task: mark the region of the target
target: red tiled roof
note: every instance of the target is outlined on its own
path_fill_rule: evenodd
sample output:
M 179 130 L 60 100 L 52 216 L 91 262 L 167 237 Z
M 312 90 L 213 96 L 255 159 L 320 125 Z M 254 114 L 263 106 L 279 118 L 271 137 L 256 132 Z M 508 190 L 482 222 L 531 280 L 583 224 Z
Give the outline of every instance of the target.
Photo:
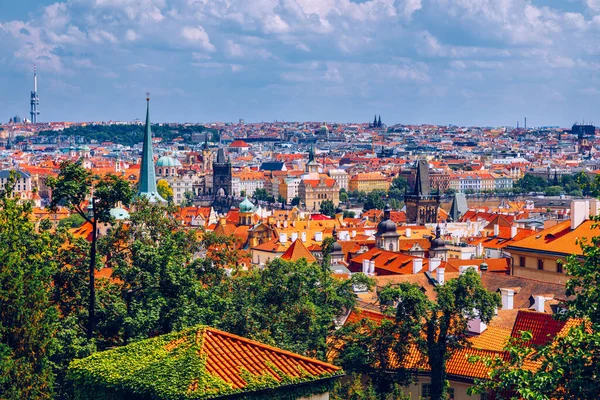
M 549 314 L 531 311 L 519 310 L 511 335 L 512 337 L 517 338 L 521 337 L 521 331 L 528 331 L 532 333 L 533 337 L 531 341 L 527 344 L 537 346 L 544 345 L 553 340 L 562 330 L 566 323 L 565 321 L 559 321 Z
M 292 377 L 300 377 L 303 371 L 313 376 L 329 374 L 337 372 L 341 369 L 333 365 L 273 347 L 251 340 L 215 329 L 206 327 L 202 333 L 202 347 L 201 354 L 206 355 L 206 367 L 208 372 L 221 378 L 231 384 L 236 388 L 244 388 L 247 384 L 242 377 L 243 368 L 255 376 L 267 374 L 281 382 L 282 377 L 278 374 L 278 370 Z
M 310 262 L 316 262 L 316 259 L 303 243 L 300 239 L 296 239 L 280 258 L 289 261 L 295 261 L 299 260 L 303 258 Z

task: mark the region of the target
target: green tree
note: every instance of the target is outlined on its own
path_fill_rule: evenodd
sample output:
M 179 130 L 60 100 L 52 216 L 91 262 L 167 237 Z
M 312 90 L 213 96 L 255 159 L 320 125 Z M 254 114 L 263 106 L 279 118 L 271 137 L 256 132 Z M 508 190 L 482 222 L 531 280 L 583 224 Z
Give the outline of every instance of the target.
M 268 201 L 270 200 L 272 196 L 270 196 L 266 189 L 262 188 L 259 188 L 255 190 L 253 196 L 255 200 L 260 201 Z
M 356 216 L 355 212 L 354 211 L 344 210 L 343 213 L 343 218 L 355 218 Z
M 149 203 L 145 198 L 135 202 L 128 224 L 119 224 L 102 240 L 100 248 L 109 260 L 109 264 L 113 269 L 113 276 L 121 281 L 121 291 L 126 310 L 123 319 L 122 334 L 124 342 L 145 338 L 178 330 L 200 323 L 215 323 L 209 316 L 215 309 L 205 301 L 214 296 L 224 297 L 217 282 L 211 281 L 211 290 L 207 290 L 203 284 L 205 274 L 211 275 L 217 267 L 213 265 L 209 259 L 196 258 L 202 247 L 196 231 L 185 230 L 175 216 L 176 209 L 172 206 L 166 206 L 156 203 Z
M 401 192 L 402 193 L 406 192 L 405 191 L 408 187 L 408 183 L 405 177 L 403 176 L 398 176 L 392 180 L 391 187 L 390 189 L 395 189 Z
M 49 294 L 51 287 L 51 277 L 58 266 L 55 256 L 61 243 L 59 237 L 47 231 L 36 232 L 35 227 L 31 221 L 32 203 L 19 204 L 12 196 L 15 178 L 12 172 L 0 198 L 0 397 L 7 399 L 50 399 L 53 395 L 53 375 L 49 359 L 55 342 L 57 311 L 50 303 Z
M 523 193 L 534 192 L 539 192 L 544 191 L 547 185 L 547 180 L 542 177 L 530 174 L 526 174 L 515 183 L 515 188 L 519 191 Z
M 161 197 L 169 202 L 173 202 L 173 190 L 169 183 L 166 180 L 162 179 L 157 181 L 157 190 L 159 194 Z
M 437 301 L 429 300 L 418 285 L 405 283 L 396 286 L 388 285 L 379 292 L 379 300 L 385 312 L 394 315 L 397 327 L 396 335 L 404 340 L 400 345 L 394 346 L 393 350 L 400 353 L 397 359 L 401 360 L 408 346 L 414 345 L 426 356 L 431 372 L 431 400 L 443 400 L 447 397 L 446 363 L 450 355 L 458 349 L 467 346 L 467 325 L 469 320 L 477 318 L 488 324 L 494 315 L 495 310 L 500 304 L 499 294 L 490 292 L 485 289 L 477 272 L 470 268 L 466 273 L 435 288 Z M 391 304 L 398 304 L 395 308 Z
M 377 209 L 381 210 L 385 207 L 385 203 L 384 199 L 386 195 L 385 191 L 381 190 L 374 190 L 368 194 L 365 201 L 364 205 L 364 209 L 367 210 Z
M 106 223 L 111 221 L 110 210 L 118 203 L 128 206 L 133 198 L 134 192 L 129 182 L 115 175 L 107 175 L 101 178 L 94 178 L 91 173 L 83 167 L 81 161 L 74 162 L 65 160 L 60 166 L 60 171 L 57 177 L 48 177 L 47 184 L 52 190 L 52 199 L 50 208 L 55 211 L 59 205 L 63 205 L 83 218 L 87 223 L 91 224 L 91 242 L 88 275 L 89 294 L 87 338 L 92 339 L 95 322 L 95 283 L 96 257 L 98 234 L 98 222 Z M 90 199 L 89 209 L 85 210 L 84 206 L 86 199 Z
M 550 186 L 545 189 L 545 195 L 548 196 L 558 196 L 562 194 L 563 192 L 563 188 L 560 186 Z
M 510 342 L 506 349 L 508 357 L 503 359 L 482 359 L 492 370 L 489 380 L 478 381 L 470 391 L 474 394 L 490 391 L 498 392 L 497 399 L 515 398 L 530 400 L 571 399 L 600 399 L 600 366 L 597 361 L 600 357 L 600 293 L 597 289 L 600 284 L 600 235 L 589 239 L 583 239 L 579 241 L 583 254 L 583 258 L 573 255 L 567 258 L 564 266 L 571 278 L 567 283 L 566 295 L 571 299 L 566 301 L 566 311 L 556 316 L 561 319 L 574 318 L 581 323 L 573 325 L 567 334 L 557 337 L 547 345 L 537 348 L 529 344 L 532 337 L 531 332 L 523 332 L 521 338 Z M 536 369 L 528 368 L 532 363 L 540 366 Z
M 228 302 L 231 306 L 224 312 L 218 326 L 224 330 L 303 354 L 313 354 L 320 358 L 325 359 L 327 337 L 334 328 L 333 322 L 336 316 L 354 306 L 356 299 L 352 286 L 363 282 L 367 287 L 373 283 L 363 274 L 354 274 L 350 280 L 339 280 L 332 277 L 329 269 L 315 263 L 309 265 L 304 258 L 294 263 L 279 259 L 275 259 L 262 270 L 253 269 L 231 281 L 231 289 Z
M 193 206 L 194 193 L 190 191 L 185 191 L 183 195 L 184 195 L 184 199 L 181 204 L 184 207 L 188 207 Z
M 344 188 L 340 189 L 339 197 L 339 201 L 342 203 L 344 203 L 348 202 L 349 198 L 348 194 Z
M 278 202 L 285 205 L 287 203 L 285 198 L 283 196 L 279 195 L 277 199 L 277 203 Z
M 292 199 L 291 204 L 293 206 L 299 206 L 301 202 L 301 201 L 300 197 L 297 196 Z
M 335 215 L 335 207 L 333 201 L 329 200 L 325 200 L 321 203 L 320 208 L 320 213 L 327 216 L 334 217 Z
M 448 196 L 453 196 L 456 192 L 456 190 L 452 188 L 449 188 L 443 193 Z
M 59 221 L 58 226 L 59 227 L 73 228 L 77 228 L 84 224 L 86 222 L 85 219 L 78 214 L 72 214 L 70 216 Z

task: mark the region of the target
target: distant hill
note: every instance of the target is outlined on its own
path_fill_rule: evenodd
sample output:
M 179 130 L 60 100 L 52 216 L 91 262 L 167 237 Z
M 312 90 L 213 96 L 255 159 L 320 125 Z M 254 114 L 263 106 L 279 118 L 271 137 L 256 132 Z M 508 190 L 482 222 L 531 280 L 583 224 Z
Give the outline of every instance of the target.
M 84 141 L 88 143 L 95 141 L 99 143 L 106 142 L 111 142 L 119 144 L 132 146 L 143 141 L 144 129 L 144 125 L 92 125 L 71 127 L 61 131 L 53 131 L 51 130 L 38 132 L 42 136 L 71 136 L 84 138 Z M 190 143 L 197 142 L 192 136 L 208 132 L 210 141 L 218 141 L 218 130 L 200 125 L 189 126 L 174 124 L 164 125 L 152 125 L 153 136 L 161 138 L 167 142 L 179 137 L 183 138 L 185 143 Z

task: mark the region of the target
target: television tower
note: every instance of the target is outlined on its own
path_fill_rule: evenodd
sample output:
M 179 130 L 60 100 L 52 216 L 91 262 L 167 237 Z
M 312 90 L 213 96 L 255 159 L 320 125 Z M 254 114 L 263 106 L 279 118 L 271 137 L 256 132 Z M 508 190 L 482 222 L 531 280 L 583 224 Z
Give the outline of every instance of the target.
M 36 65 L 34 65 L 34 89 L 31 93 L 31 102 L 30 100 L 31 109 L 30 113 L 31 119 L 31 123 L 37 123 L 37 118 L 40 113 L 38 109 L 39 103 L 39 99 L 37 91 L 37 80 Z

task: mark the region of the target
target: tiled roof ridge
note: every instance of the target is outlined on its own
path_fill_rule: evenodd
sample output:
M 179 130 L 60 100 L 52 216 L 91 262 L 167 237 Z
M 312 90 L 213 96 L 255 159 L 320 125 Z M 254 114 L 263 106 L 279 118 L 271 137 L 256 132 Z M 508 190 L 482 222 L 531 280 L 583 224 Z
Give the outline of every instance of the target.
M 300 355 L 287 350 L 282 349 L 272 346 L 250 339 L 227 332 L 208 326 L 202 326 L 198 329 L 203 331 L 203 340 L 202 345 L 204 345 L 204 340 L 207 333 L 211 333 L 227 337 L 271 351 L 297 359 L 312 363 L 317 364 L 325 368 L 332 368 L 338 372 L 342 368 L 316 359 Z

